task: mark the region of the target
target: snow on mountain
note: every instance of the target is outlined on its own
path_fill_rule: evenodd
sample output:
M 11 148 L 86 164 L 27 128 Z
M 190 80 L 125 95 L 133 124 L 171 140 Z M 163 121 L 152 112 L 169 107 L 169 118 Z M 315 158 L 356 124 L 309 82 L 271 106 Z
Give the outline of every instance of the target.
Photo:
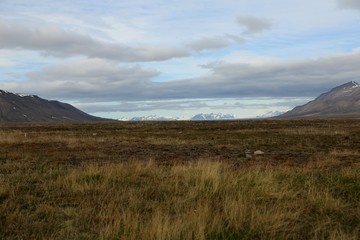
M 213 113 L 207 114 L 201 113 L 192 117 L 191 120 L 227 120 L 236 119 L 235 115 L 231 114 Z
M 134 117 L 129 120 L 132 121 L 176 121 L 180 119 L 176 117 L 167 117 L 152 115 L 148 115 L 150 116 Z
M 15 94 L 21 97 L 36 97 L 36 95 L 31 95 L 20 93 Z
M 208 114 L 200 113 L 190 118 L 182 117 L 176 117 L 166 116 L 168 117 L 154 115 L 135 117 L 129 119 L 125 118 L 121 118 L 117 120 L 121 121 L 172 121 L 191 120 L 227 120 L 236 119 L 235 115 L 231 114 L 212 113 Z
M 282 115 L 284 112 L 280 111 L 271 111 L 269 112 L 268 112 L 264 114 L 256 116 L 256 118 L 268 118 Z
M 129 121 L 131 119 L 125 118 L 119 118 L 116 120 L 121 121 Z
M 350 82 L 353 84 L 352 88 L 355 88 L 360 87 L 360 86 L 357 82 L 353 81 Z
M 30 95 L 22 93 L 14 93 L 3 90 L 0 90 L 0 94 L 10 94 L 15 95 L 21 97 L 38 97 L 35 95 Z

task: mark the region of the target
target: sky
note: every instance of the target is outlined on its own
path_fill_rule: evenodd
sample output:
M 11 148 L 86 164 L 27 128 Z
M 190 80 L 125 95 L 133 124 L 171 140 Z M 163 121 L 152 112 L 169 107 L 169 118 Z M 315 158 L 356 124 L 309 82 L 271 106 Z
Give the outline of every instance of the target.
M 199 113 L 214 113 L 233 114 L 240 118 L 251 118 L 272 111 L 284 111 L 305 103 L 336 86 L 351 81 L 360 81 L 360 0 L 271 0 L 181 0 L 134 0 L 130 1 L 114 0 L 65 0 L 61 1 L 41 0 L 0 0 L 0 89 L 17 93 L 34 94 L 47 99 L 54 99 L 69 103 L 92 115 L 113 118 L 127 118 L 150 115 L 183 117 L 187 118 Z

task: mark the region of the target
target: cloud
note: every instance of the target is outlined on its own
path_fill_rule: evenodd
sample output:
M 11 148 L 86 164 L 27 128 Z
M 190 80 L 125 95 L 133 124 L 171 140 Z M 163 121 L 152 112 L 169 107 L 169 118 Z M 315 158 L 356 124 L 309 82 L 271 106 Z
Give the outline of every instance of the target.
M 29 73 L 29 80 L 19 82 L 15 81 L 1 82 L 0 89 L 5 89 L 11 91 L 37 94 L 41 96 L 59 99 L 81 99 L 94 102 L 119 101 L 148 101 L 153 100 L 160 101 L 181 99 L 230 98 L 256 98 L 267 97 L 271 98 L 286 97 L 314 97 L 331 88 L 349 81 L 359 81 L 360 71 L 360 50 L 354 50 L 353 52 L 333 55 L 316 59 L 302 59 L 288 60 L 274 59 L 257 63 L 218 62 L 207 66 L 208 74 L 195 78 L 179 79 L 162 82 L 155 82 L 151 80 L 160 74 L 158 71 L 141 67 L 137 65 L 133 66 L 118 65 L 111 61 L 96 59 L 83 59 L 47 67 L 42 70 Z
M 243 38 L 243 37 L 232 34 L 226 34 L 226 37 L 231 40 L 237 43 L 241 44 L 245 43 L 245 38 Z
M 217 50 L 222 49 L 228 47 L 232 43 L 236 43 L 241 44 L 245 43 L 246 39 L 244 37 L 247 35 L 254 34 L 271 28 L 271 24 L 265 20 L 250 16 L 238 17 L 237 21 L 241 26 L 246 27 L 242 35 L 229 34 L 229 33 L 219 37 L 203 37 L 186 45 L 191 49 L 200 52 L 210 50 Z
M 360 10 L 360 1 L 358 0 L 337 0 L 338 2 L 338 4 L 340 8 L 349 9 L 355 9 Z
M 246 97 L 314 97 L 331 88 L 349 81 L 359 81 L 360 71 L 358 67 L 360 64 L 360 51 L 355 51 L 351 53 L 341 54 L 315 59 L 283 60 L 275 60 L 259 63 L 248 63 L 250 64 L 219 62 L 208 66 L 212 72 L 206 76 L 199 78 L 179 80 L 166 82 L 158 86 L 158 92 L 162 93 L 160 97 L 169 96 L 176 98 L 220 98 L 233 97 L 237 98 Z
M 6 81 L 0 82 L 0 89 L 7 89 L 14 92 L 31 93 L 37 94 L 43 97 L 61 99 L 92 99 L 92 101 L 102 99 L 105 101 L 111 99 L 119 99 L 135 97 L 141 88 L 144 94 L 144 88 L 149 86 L 152 78 L 158 76 L 159 72 L 155 70 L 144 68 L 138 65 L 126 66 L 117 64 L 112 61 L 97 59 L 80 59 L 46 67 L 39 71 L 33 71 L 28 74 L 28 80 L 24 81 Z
M 209 107 L 205 100 L 174 100 L 170 101 L 124 101 L 116 104 L 112 103 L 100 102 L 96 103 L 92 102 L 85 102 L 75 103 L 74 105 L 79 108 L 85 111 L 90 113 L 103 112 L 138 112 L 142 111 L 163 110 L 174 110 L 178 109 L 185 110 L 197 110 L 197 109 Z
M 112 62 L 100 59 L 81 59 L 67 62 L 56 65 L 47 67 L 40 71 L 35 71 L 28 74 L 29 78 L 36 81 L 53 82 L 54 80 L 63 81 L 85 81 L 90 84 L 104 83 L 105 82 L 111 84 L 117 84 L 125 82 L 129 82 L 140 81 L 144 79 L 149 79 L 158 75 L 158 71 L 143 68 L 138 65 L 135 65 L 130 67 L 124 66 L 120 66 Z
M 52 56 L 62 58 L 77 56 L 85 56 L 91 58 L 100 58 L 124 62 L 131 62 L 160 61 L 180 57 L 185 57 L 190 55 L 185 49 L 165 46 L 143 45 L 138 47 L 134 47 L 123 44 L 108 43 L 99 41 L 87 35 L 81 34 L 52 25 L 36 26 L 28 26 L 11 21 L 6 21 L 0 18 L 0 49 L 21 49 L 38 51 L 44 55 Z
M 232 43 L 244 44 L 245 40 L 243 37 L 232 34 L 226 34 L 222 37 L 204 37 L 188 44 L 187 43 L 187 47 L 191 48 L 193 50 L 201 52 L 203 51 L 212 50 L 217 50 L 222 49 L 227 47 Z
M 187 45 L 189 47 L 194 50 L 199 51 L 212 50 L 221 49 L 226 47 L 229 45 L 229 41 L 223 37 L 203 37 L 203 38 L 193 42 Z
M 240 16 L 242 17 L 238 17 L 237 22 L 240 25 L 245 28 L 243 34 L 248 35 L 258 33 L 271 28 L 271 23 L 267 21 L 266 20 L 251 16 Z

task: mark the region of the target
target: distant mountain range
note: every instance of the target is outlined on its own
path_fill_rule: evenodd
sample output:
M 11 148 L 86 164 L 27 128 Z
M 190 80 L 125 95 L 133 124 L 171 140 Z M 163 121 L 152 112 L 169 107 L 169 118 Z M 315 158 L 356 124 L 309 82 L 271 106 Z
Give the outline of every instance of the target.
M 189 120 L 199 121 L 216 120 L 227 120 L 236 119 L 235 115 L 230 114 L 214 113 L 207 114 L 201 113 L 189 118 L 170 117 L 166 117 L 153 115 L 139 117 L 135 117 L 130 119 L 124 119 L 126 118 L 119 119 L 117 120 L 124 121 L 170 121 Z
M 235 115 L 229 114 L 215 113 L 205 114 L 201 113 L 192 117 L 191 120 L 227 120 L 236 119 Z
M 309 102 L 304 105 L 295 107 L 295 108 L 279 116 L 281 118 L 292 118 L 315 117 L 360 117 L 360 86 L 357 82 L 352 81 L 334 88 L 327 92 L 322 94 L 314 100 Z
M 14 94 L 6 91 L 0 90 L 0 122 L 44 122 L 67 121 L 103 121 L 107 119 L 92 116 L 76 108 L 69 104 L 64 103 L 57 101 L 51 101 L 43 99 L 35 95 Z
M 130 119 L 127 120 L 130 121 L 173 121 L 180 120 L 180 118 L 174 117 L 165 117 L 153 115 L 150 115 L 148 116 L 134 117 Z

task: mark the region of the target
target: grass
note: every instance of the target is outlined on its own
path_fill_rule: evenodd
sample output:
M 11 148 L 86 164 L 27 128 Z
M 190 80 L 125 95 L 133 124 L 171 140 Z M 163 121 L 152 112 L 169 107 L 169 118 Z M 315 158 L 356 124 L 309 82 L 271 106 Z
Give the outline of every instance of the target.
M 68 124 L 3 125 L 0 132 L 0 239 L 360 239 L 360 180 L 358 143 L 359 122 L 352 120 L 310 120 L 306 121 L 250 121 L 228 122 L 136 123 Z M 266 154 L 260 159 L 246 159 L 242 152 L 249 147 L 264 150 Z M 313 134 L 313 127 L 321 128 L 321 134 Z M 297 156 L 290 151 L 307 153 Z M 342 134 L 332 134 L 336 130 Z

